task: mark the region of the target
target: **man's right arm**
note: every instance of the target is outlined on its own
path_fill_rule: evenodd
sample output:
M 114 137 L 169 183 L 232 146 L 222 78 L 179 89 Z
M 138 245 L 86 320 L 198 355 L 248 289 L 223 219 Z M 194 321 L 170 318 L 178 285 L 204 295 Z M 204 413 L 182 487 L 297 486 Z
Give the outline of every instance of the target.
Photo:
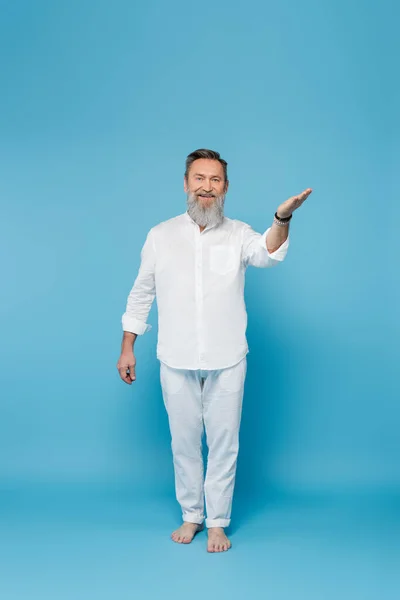
M 122 317 L 123 337 L 122 341 L 121 354 L 117 366 L 121 379 L 130 385 L 136 378 L 136 360 L 134 354 L 134 345 L 138 335 L 142 335 L 151 329 L 151 325 L 147 324 L 146 321 L 156 294 L 155 285 L 155 250 L 154 241 L 152 237 L 152 230 L 150 230 L 141 252 L 141 263 L 139 272 L 127 300 L 126 310 Z

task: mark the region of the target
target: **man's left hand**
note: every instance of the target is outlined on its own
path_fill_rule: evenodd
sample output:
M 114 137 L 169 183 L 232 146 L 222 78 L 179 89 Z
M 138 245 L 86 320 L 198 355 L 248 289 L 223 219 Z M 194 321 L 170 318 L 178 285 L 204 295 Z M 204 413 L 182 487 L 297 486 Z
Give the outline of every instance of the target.
M 284 218 L 288 217 L 298 208 L 299 208 L 311 193 L 313 189 L 309 188 L 300 194 L 292 197 L 287 200 L 281 204 L 277 210 L 278 217 Z

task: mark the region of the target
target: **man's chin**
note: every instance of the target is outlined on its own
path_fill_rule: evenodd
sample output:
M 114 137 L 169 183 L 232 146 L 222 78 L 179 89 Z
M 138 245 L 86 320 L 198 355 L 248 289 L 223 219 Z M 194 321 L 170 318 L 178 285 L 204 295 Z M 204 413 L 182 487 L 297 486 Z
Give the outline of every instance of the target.
M 192 197 L 188 196 L 188 213 L 199 226 L 212 226 L 220 224 L 223 220 L 224 217 L 223 212 L 223 206 L 216 206 L 219 204 L 218 197 L 214 196 L 210 198 L 201 197 L 199 194 Z
M 196 201 L 198 204 L 199 205 L 205 208 L 211 207 L 215 202 L 215 198 L 213 197 L 209 198 L 203 197 L 198 197 Z

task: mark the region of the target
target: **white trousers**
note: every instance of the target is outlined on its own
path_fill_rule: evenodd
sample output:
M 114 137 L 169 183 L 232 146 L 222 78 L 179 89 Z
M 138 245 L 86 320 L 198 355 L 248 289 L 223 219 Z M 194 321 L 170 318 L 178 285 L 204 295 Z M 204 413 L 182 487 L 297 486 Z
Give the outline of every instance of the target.
M 239 434 L 244 386 L 247 368 L 247 360 L 245 356 L 238 364 L 228 368 L 217 370 L 191 370 L 171 368 L 164 363 L 160 362 L 160 375 L 163 397 L 169 421 L 175 478 L 176 497 L 181 507 L 184 521 L 201 524 L 204 520 L 207 527 L 226 527 L 230 524 L 232 503 L 239 446 Z M 204 428 L 208 449 L 207 470 L 205 480 L 202 450 L 202 440 Z M 204 501 L 205 500 L 207 518 L 205 520 Z

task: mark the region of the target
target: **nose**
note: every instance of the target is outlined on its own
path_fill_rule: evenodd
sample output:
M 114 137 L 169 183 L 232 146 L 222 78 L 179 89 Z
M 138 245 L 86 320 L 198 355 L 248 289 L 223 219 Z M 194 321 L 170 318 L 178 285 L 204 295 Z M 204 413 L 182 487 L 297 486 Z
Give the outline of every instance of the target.
M 207 181 L 205 181 L 203 186 L 204 188 L 204 192 L 207 193 L 211 193 L 212 189 L 213 191 L 213 186 L 211 180 L 211 179 Z

